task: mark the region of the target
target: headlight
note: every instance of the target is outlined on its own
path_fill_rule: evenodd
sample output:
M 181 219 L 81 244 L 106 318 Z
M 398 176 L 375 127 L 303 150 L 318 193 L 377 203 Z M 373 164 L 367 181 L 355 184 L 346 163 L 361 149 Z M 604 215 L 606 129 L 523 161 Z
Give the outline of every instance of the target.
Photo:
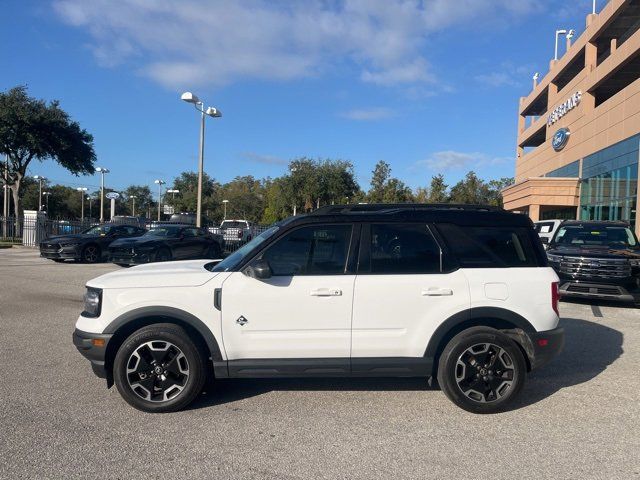
M 95 318 L 100 316 L 101 305 L 102 295 L 102 290 L 96 288 L 88 287 L 84 296 L 84 310 L 82 316 Z
M 548 261 L 551 262 L 558 263 L 560 262 L 562 257 L 557 255 L 549 254 L 547 254 Z

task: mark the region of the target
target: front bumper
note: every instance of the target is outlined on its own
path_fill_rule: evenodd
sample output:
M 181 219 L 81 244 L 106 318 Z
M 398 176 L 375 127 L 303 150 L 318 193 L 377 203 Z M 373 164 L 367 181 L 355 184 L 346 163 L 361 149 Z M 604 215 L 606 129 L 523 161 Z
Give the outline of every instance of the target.
M 73 342 L 80 353 L 91 362 L 91 366 L 94 373 L 101 378 L 107 378 L 108 373 L 105 365 L 107 346 L 113 335 L 109 334 L 99 334 L 86 332 L 75 329 L 72 336 Z
M 62 246 L 50 248 L 41 244 L 40 247 L 40 256 L 47 259 L 64 259 L 73 260 L 80 259 L 80 247 L 75 245 L 71 246 Z
M 153 250 L 148 251 L 131 253 L 110 252 L 109 259 L 110 262 L 123 265 L 136 265 L 149 263 L 154 261 L 154 254 Z
M 635 289 L 631 289 L 624 285 L 591 283 L 570 281 L 561 281 L 559 291 L 561 297 L 588 298 L 592 299 L 613 300 L 627 302 L 636 302 L 640 301 L 640 292 Z

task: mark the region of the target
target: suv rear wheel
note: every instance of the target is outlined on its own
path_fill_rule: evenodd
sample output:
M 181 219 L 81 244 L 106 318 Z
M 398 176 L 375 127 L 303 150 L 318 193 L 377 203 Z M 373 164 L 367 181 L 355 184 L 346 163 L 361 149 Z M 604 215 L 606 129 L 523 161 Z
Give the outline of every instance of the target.
M 475 413 L 494 413 L 505 410 L 523 388 L 526 374 L 526 364 L 522 353 L 513 340 L 497 330 L 487 327 L 473 327 L 458 334 L 447 344 L 440 358 L 438 369 L 438 382 L 447 397 L 457 405 L 466 410 Z
M 155 324 L 140 329 L 127 338 L 117 352 L 114 363 L 114 380 L 119 392 L 128 403 L 139 410 L 152 413 L 178 411 L 191 403 L 202 390 L 206 377 L 204 357 L 183 328 L 173 324 Z

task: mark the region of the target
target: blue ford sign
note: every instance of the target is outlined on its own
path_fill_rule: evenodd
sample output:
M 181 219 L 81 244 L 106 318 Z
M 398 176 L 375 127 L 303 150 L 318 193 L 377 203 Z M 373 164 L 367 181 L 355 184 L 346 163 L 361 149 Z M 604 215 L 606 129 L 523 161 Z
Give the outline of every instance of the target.
M 555 151 L 559 151 L 563 149 L 566 145 L 569 139 L 570 135 L 570 130 L 567 128 L 561 128 L 556 131 L 552 139 L 552 146 Z

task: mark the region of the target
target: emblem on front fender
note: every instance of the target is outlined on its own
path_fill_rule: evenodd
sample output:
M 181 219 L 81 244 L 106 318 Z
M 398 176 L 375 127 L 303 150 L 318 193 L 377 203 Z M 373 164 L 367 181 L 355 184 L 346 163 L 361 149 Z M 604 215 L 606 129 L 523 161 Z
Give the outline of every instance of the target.
M 244 316 L 240 316 L 235 322 L 241 326 L 242 326 L 249 322 L 248 321 Z

